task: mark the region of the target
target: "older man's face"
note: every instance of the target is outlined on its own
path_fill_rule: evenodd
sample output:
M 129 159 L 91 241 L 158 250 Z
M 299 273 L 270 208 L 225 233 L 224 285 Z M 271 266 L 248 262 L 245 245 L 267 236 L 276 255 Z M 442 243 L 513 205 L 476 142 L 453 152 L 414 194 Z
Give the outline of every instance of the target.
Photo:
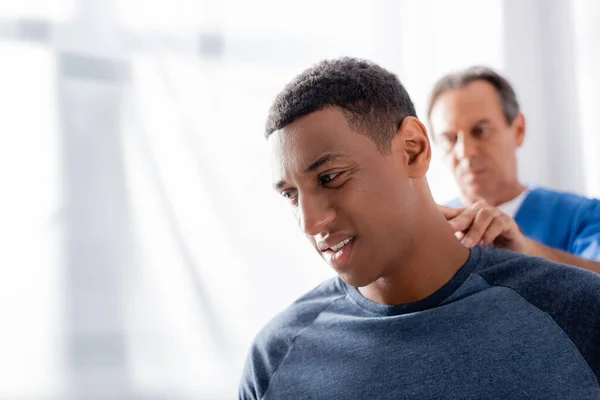
M 517 180 L 517 170 L 516 149 L 521 146 L 524 138 L 524 122 L 520 117 L 511 124 L 507 123 L 501 106 L 500 97 L 492 85 L 484 81 L 474 81 L 465 87 L 448 91 L 439 96 L 432 109 L 431 118 L 434 141 L 442 149 L 444 162 L 452 171 L 464 195 L 471 200 L 502 198 L 501 193 L 514 185 Z

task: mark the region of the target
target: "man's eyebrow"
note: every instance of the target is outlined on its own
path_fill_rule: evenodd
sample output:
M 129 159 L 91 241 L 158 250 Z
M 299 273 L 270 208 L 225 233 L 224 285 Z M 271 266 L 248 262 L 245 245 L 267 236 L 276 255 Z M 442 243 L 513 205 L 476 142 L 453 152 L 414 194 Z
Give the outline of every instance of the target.
M 282 187 L 286 185 L 286 182 L 283 180 L 281 180 L 279 181 L 273 185 L 274 189 L 277 190 L 281 189 Z
M 342 154 L 335 154 L 329 153 L 322 156 L 313 162 L 307 167 L 305 168 L 303 172 L 306 173 L 314 172 L 315 171 L 322 166 L 336 161 L 347 159 L 348 157 Z
M 482 119 L 481 119 L 477 121 L 474 125 L 480 125 L 487 124 L 491 123 L 490 119 L 486 118 Z

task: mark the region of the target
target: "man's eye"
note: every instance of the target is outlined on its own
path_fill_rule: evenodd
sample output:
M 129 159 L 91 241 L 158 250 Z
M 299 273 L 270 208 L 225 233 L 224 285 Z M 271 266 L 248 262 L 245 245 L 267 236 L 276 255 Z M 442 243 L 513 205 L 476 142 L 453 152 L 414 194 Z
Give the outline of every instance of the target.
M 281 195 L 286 199 L 291 202 L 293 202 L 295 198 L 295 193 L 291 191 L 285 191 L 287 192 L 282 192 Z
M 488 128 L 486 127 L 475 127 L 473 131 L 473 134 L 476 136 L 482 136 L 488 132 Z
M 457 136 L 455 135 L 442 135 L 441 138 L 441 144 L 442 148 L 446 149 L 450 149 L 456 144 L 457 140 Z
M 444 136 L 444 141 L 449 144 L 453 144 L 456 143 L 457 139 L 457 137 L 456 136 L 448 135 L 446 136 Z
M 340 175 L 340 172 L 336 172 L 338 173 L 333 173 L 321 176 L 319 179 L 321 185 L 325 185 L 329 183 L 335 179 L 336 177 Z

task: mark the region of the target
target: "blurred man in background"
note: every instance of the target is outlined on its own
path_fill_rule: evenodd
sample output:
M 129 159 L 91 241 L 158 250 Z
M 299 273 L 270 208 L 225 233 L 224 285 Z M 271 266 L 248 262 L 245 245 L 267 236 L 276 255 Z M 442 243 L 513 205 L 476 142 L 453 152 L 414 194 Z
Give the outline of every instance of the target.
M 520 109 L 515 92 L 507 80 L 487 67 L 472 67 L 460 72 L 446 75 L 437 82 L 430 98 L 428 114 L 434 142 L 442 149 L 444 162 L 452 171 L 461 191 L 460 199 L 455 199 L 445 207 L 440 207 L 464 246 L 492 245 L 526 254 L 544 257 L 554 261 L 600 272 L 600 201 L 541 188 L 528 188 L 518 180 L 516 151 L 523 143 L 526 133 L 526 120 Z
M 312 247 L 339 274 L 303 296 L 274 319 L 257 335 L 249 354 L 240 387 L 239 399 L 425 399 L 540 398 L 593 399 L 600 398 L 600 275 L 537 258 L 486 247 L 468 249 L 460 244 L 433 199 L 425 176 L 432 156 L 427 130 L 417 118 L 412 101 L 397 77 L 379 66 L 362 60 L 344 58 L 320 63 L 302 73 L 284 88 L 271 106 L 266 129 L 275 191 L 287 202 Z M 281 259 L 281 268 L 286 268 L 288 260 Z

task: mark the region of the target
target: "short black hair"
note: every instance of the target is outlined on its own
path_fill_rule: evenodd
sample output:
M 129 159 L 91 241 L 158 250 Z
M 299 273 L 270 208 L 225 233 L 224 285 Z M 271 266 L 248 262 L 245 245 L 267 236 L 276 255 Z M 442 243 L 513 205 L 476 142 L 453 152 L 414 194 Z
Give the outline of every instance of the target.
M 429 100 L 428 113 L 428 119 L 430 120 L 433 106 L 440 95 L 447 91 L 455 89 L 460 89 L 475 81 L 483 81 L 487 82 L 493 86 L 500 98 L 502 108 L 505 119 L 508 124 L 512 124 L 520 112 L 520 108 L 515 91 L 507 79 L 503 77 L 491 68 L 483 66 L 473 66 L 466 69 L 448 74 L 441 78 L 435 85 Z
M 329 106 L 340 107 L 351 127 L 359 133 L 364 133 L 372 139 L 381 151 L 387 150 L 403 119 L 408 116 L 416 116 L 415 108 L 405 88 L 394 74 L 371 62 L 360 59 L 345 57 L 338 59 L 322 61 L 303 72 L 294 79 L 279 93 L 270 109 L 266 125 L 266 137 L 301 117 Z

